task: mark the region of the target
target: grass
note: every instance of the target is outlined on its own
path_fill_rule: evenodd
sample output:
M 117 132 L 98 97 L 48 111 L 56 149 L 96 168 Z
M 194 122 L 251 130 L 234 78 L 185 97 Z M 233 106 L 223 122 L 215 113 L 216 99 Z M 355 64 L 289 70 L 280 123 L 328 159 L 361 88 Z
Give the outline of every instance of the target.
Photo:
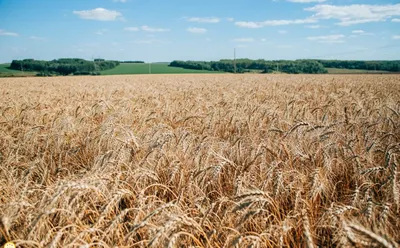
M 6 64 L 0 64 L 0 73 L 3 73 L 12 71 L 14 71 L 7 68 L 11 65 L 8 63 L 4 63 Z
M 33 76 L 37 74 L 34 72 L 24 72 L 16 70 L 12 70 L 8 68 L 11 65 L 7 63 L 5 64 L 0 64 L 0 77 L 20 77 Z
M 327 68 L 329 74 L 387 74 L 391 73 L 387 71 L 379 71 L 367 70 L 349 69 L 331 68 Z
M 137 63 L 122 63 L 118 66 L 110 70 L 106 70 L 101 72 L 102 75 L 115 75 L 138 74 L 149 74 L 149 64 Z M 216 72 L 201 70 L 192 70 L 174 67 L 169 67 L 167 63 L 152 63 L 151 66 L 151 74 L 183 74 L 188 73 L 186 74 L 199 73 L 201 74 L 206 73 L 222 73 L 220 72 Z
M 304 75 L 201 74 L 195 75 L 154 75 L 90 77 L 86 76 L 47 78 L 1 78 L 0 86 L 0 245 L 11 240 L 20 247 L 303 247 L 398 247 L 400 219 L 399 173 L 400 153 L 400 78 L 396 75 Z

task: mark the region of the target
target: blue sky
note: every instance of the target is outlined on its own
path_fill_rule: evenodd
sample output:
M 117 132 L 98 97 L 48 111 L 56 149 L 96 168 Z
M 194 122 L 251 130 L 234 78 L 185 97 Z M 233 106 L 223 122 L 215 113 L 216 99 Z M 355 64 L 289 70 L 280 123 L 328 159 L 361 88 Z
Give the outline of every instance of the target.
M 180 60 L 216 60 L 233 57 L 233 51 L 236 47 L 237 57 L 257 59 L 295 59 L 310 58 L 333 59 L 400 59 L 400 2 L 392 0 L 260 0 L 247 1 L 227 0 L 204 0 L 200 1 L 182 0 L 36 0 L 0 0 L 0 62 L 9 62 L 14 59 L 32 58 L 48 60 L 63 57 L 75 57 L 89 59 L 98 57 L 119 60 L 142 60 L 150 62 Z

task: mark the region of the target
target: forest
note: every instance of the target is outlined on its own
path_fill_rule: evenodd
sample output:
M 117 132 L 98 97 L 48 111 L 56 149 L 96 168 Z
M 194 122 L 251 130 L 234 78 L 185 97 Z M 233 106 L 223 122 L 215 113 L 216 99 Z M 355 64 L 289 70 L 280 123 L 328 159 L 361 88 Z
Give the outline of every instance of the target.
M 38 72 L 38 76 L 63 75 L 99 75 L 101 71 L 111 69 L 119 65 L 119 61 L 112 61 L 101 59 L 96 59 L 93 61 L 88 61 L 83 59 L 75 58 L 62 58 L 49 61 L 29 59 L 19 60 L 13 60 L 10 66 L 10 69 L 25 71 L 33 71 Z
M 180 67 L 188 69 L 203 70 L 218 71 L 242 73 L 249 72 L 270 73 L 279 72 L 291 74 L 298 74 L 302 73 L 311 74 L 323 74 L 328 72 L 327 68 L 353 69 L 385 71 L 392 72 L 400 72 L 400 61 L 355 61 L 333 60 L 279 60 L 269 61 L 261 59 L 257 60 L 245 59 L 229 60 L 225 60 L 207 62 L 205 61 L 174 61 L 170 63 L 170 66 L 175 67 Z
M 350 69 L 369 70 L 374 71 L 372 70 L 381 71 L 396 72 L 400 72 L 400 60 L 390 61 L 367 61 L 347 60 L 316 60 L 320 63 L 325 67 L 328 68 Z

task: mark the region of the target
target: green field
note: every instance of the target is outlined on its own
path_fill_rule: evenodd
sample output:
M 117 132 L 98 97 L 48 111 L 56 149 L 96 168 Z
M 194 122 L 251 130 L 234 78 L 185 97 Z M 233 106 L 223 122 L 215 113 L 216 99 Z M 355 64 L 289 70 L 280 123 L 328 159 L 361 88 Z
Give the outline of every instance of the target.
M 4 64 L 0 64 L 0 77 L 11 77 L 16 76 L 20 77 L 27 76 L 32 76 L 36 75 L 36 72 L 23 72 L 21 71 L 8 69 L 8 67 L 11 65 L 8 63 Z
M 149 64 L 145 63 L 121 63 L 120 65 L 114 68 L 109 70 L 101 71 L 101 75 L 115 75 L 138 74 L 149 74 Z M 194 70 L 168 66 L 169 63 L 152 63 L 151 66 L 151 74 L 187 74 L 194 73 L 198 74 L 205 73 L 225 73 L 223 72 L 212 71 L 202 70 Z M 8 68 L 11 65 L 7 63 L 5 64 L 0 64 L 0 77 L 14 77 L 35 76 L 37 72 L 25 72 L 16 70 L 12 70 Z M 331 68 L 327 68 L 329 74 L 386 74 L 391 72 L 383 71 L 360 70 L 354 69 L 347 69 Z M 256 74 L 256 71 L 252 72 Z
M 133 74 L 149 74 L 149 64 L 133 63 L 122 63 L 118 66 L 110 70 L 101 71 L 101 75 L 112 75 Z M 225 73 L 223 72 L 217 72 L 202 70 L 194 70 L 186 69 L 175 67 L 169 67 L 167 63 L 155 63 L 151 65 L 151 74 L 172 74 L 195 73 Z M 386 71 L 377 71 L 363 70 L 349 69 L 327 68 L 329 74 L 372 74 L 391 73 Z M 260 71 L 254 71 L 257 72 L 262 72 Z
M 391 72 L 385 71 L 381 71 L 367 70 L 349 69 L 331 68 L 325 68 L 327 69 L 329 74 L 387 74 Z
M 150 72 L 149 67 L 151 67 L 151 74 L 174 74 L 195 73 L 224 73 L 222 72 L 217 72 L 202 70 L 193 70 L 174 67 L 169 67 L 167 63 L 155 63 L 150 65 L 142 63 L 122 63 L 118 66 L 110 70 L 101 71 L 101 75 L 111 75 L 134 74 L 149 74 Z

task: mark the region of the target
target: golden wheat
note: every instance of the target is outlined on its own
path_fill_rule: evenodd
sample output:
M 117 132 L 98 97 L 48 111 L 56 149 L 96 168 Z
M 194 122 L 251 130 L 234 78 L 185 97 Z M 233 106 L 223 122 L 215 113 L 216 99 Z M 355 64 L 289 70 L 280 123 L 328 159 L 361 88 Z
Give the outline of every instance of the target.
M 400 150 L 400 77 L 396 75 L 246 75 L 167 75 L 32 78 L 0 78 L 0 246 L 10 240 L 22 247 L 283 247 L 399 247 L 400 207 L 398 165 Z

